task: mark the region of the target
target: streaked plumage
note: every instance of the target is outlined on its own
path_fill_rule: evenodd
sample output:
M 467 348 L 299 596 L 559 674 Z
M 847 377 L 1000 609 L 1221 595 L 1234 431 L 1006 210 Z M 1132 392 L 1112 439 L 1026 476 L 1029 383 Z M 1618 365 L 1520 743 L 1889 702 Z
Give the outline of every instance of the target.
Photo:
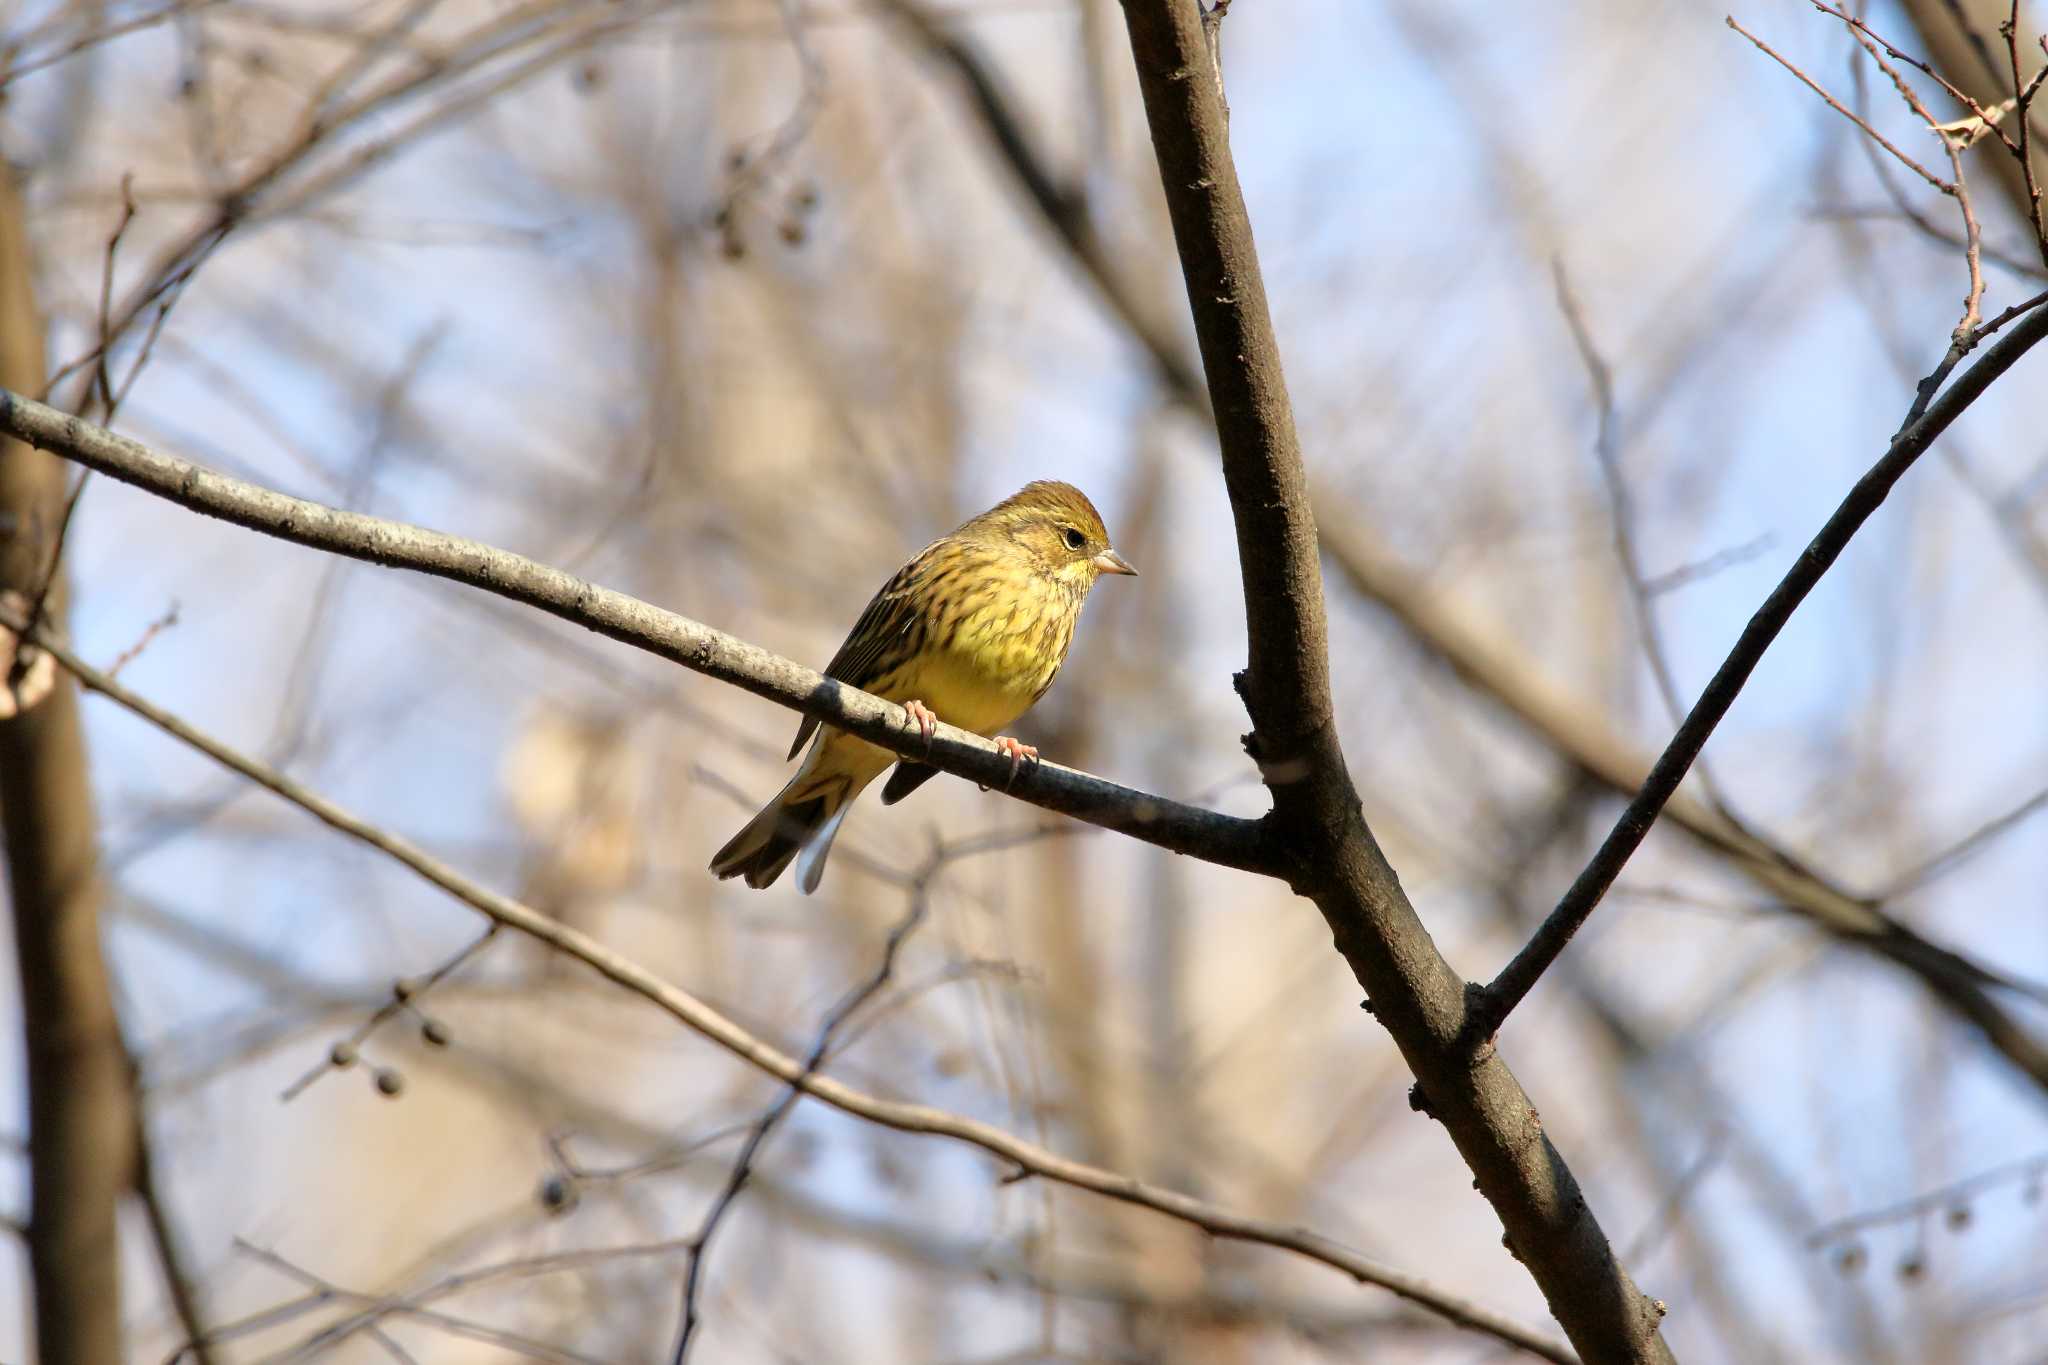
M 1063 661 L 1088 592 L 1101 573 L 1135 573 L 1113 549 L 1097 510 L 1079 490 L 1065 483 L 1040 480 L 920 551 L 878 591 L 825 671 L 828 676 L 987 737 L 1013 722 L 1047 691 Z M 854 798 L 897 757 L 885 750 L 830 727 L 823 729 L 793 780 L 713 858 L 710 870 L 720 877 L 744 876 L 753 888 L 767 887 L 799 855 L 802 890 L 816 890 L 833 839 Z M 883 789 L 885 805 L 902 799 L 937 770 L 905 759 Z M 805 718 L 789 753 L 792 759 L 820 728 L 817 720 Z M 1012 740 L 1001 740 L 1016 755 L 1032 752 Z

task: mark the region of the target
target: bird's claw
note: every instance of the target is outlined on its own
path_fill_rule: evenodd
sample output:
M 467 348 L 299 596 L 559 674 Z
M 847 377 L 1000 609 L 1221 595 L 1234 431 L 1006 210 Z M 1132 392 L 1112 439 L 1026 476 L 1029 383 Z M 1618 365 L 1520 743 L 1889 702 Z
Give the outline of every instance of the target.
M 923 737 L 926 757 L 930 755 L 938 717 L 919 700 L 913 699 L 903 703 L 903 709 L 918 725 Z
M 1012 789 L 1023 761 L 1028 759 L 1035 764 L 1039 759 L 1038 750 L 1033 746 L 1025 744 L 1010 736 L 998 736 L 993 741 L 997 748 L 1010 758 L 1009 774 L 1004 786 L 1006 793 Z

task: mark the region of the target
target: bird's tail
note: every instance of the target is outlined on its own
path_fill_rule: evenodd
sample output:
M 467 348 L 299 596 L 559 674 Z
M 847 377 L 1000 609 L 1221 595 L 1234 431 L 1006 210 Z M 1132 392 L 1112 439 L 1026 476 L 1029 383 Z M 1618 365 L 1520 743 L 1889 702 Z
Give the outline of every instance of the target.
M 859 788 L 845 771 L 818 775 L 807 770 L 814 766 L 808 762 L 790 783 L 721 849 L 710 863 L 710 871 L 721 879 L 742 875 L 749 886 L 759 890 L 773 884 L 791 862 L 803 855 L 799 869 L 801 889 L 807 894 L 816 891 L 831 844 Z

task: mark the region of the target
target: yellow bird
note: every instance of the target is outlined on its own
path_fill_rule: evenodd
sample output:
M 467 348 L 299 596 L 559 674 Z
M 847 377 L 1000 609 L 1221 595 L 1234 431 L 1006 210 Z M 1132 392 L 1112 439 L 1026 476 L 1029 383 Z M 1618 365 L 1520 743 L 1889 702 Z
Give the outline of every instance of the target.
M 1100 575 L 1137 572 L 1113 549 L 1099 514 L 1084 493 L 1064 482 L 1037 481 L 930 545 L 897 571 L 872 600 L 825 671 L 825 675 L 904 706 L 930 736 L 937 718 L 985 737 L 1011 724 L 1046 692 L 1064 660 L 1087 595 Z M 884 805 L 897 802 L 938 771 L 833 728 L 823 728 L 794 778 L 713 858 L 709 869 L 720 878 L 743 876 L 752 888 L 767 888 L 798 855 L 801 887 L 807 894 L 817 889 L 830 846 L 852 802 L 891 762 L 899 765 L 882 792 Z M 995 740 L 1017 764 L 1037 751 L 1005 735 Z M 806 717 L 789 752 L 793 759 L 820 724 Z

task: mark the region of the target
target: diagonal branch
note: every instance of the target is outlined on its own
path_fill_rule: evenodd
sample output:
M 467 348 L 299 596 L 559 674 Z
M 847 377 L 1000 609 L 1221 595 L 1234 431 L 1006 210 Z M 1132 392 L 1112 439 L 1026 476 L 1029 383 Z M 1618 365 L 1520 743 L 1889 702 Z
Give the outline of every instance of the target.
M 1367 828 L 1339 746 L 1332 715 L 1317 536 L 1245 204 L 1230 153 L 1221 81 L 1197 0 L 1124 0 L 1127 25 L 1216 420 L 1222 464 L 1236 522 L 1249 628 L 1249 666 L 1238 682 L 1256 731 L 1247 743 L 1273 793 L 1272 836 L 1285 853 L 1288 881 L 1321 909 L 1340 950 L 1417 1079 L 1414 1103 L 1442 1122 L 1505 1227 L 1507 1247 L 1527 1266 L 1575 1347 L 1590 1361 L 1669 1362 L 1658 1325 L 1664 1309 L 1637 1291 L 1529 1100 L 1495 1049 L 1464 1045 L 1465 984 L 1441 957 Z
M 1180 1219 L 1214 1235 L 1289 1251 L 1396 1294 L 1455 1323 L 1488 1334 L 1544 1359 L 1572 1365 L 1573 1356 L 1554 1343 L 1506 1319 L 1305 1229 L 1240 1214 L 1122 1174 L 1072 1161 L 984 1123 L 932 1107 L 876 1097 L 819 1073 L 815 1066 L 782 1052 L 689 993 L 551 916 L 485 887 L 410 843 L 365 821 L 284 774 L 234 749 L 147 701 L 41 633 L 34 639 L 87 689 L 108 698 L 164 732 L 385 856 L 499 924 L 535 939 L 657 1007 L 742 1061 L 843 1112 L 897 1131 L 946 1137 L 983 1149 L 1029 1176 L 1052 1180 Z M 12 627 L 26 624 L 12 612 L 0 608 L 0 621 Z
M 1011 783 L 1012 761 L 990 741 L 941 722 L 928 751 L 923 733 L 901 708 L 710 627 L 508 551 L 405 523 L 341 510 L 237 480 L 156 450 L 0 388 L 0 431 L 189 508 L 262 533 L 343 556 L 446 578 L 534 607 L 826 722 L 894 751 L 988 786 L 1004 788 L 1021 800 L 1175 851 L 1241 870 L 1273 874 L 1278 868 L 1262 822 L 1220 814 L 1136 790 L 1049 762 L 1029 764 Z
M 701 1322 L 699 1304 L 710 1240 L 752 1177 L 760 1149 L 802 1097 L 803 1087 L 792 1081 L 750 1127 L 735 1162 L 695 1234 L 687 1243 L 688 1261 L 684 1284 L 682 1322 L 673 1356 L 674 1365 L 684 1364 Z M 865 979 L 848 989 L 828 1012 L 803 1060 L 803 1078 L 817 1075 L 835 1050 L 844 1024 L 893 979 L 900 950 L 925 919 L 930 903 L 930 883 L 949 860 L 943 849 L 937 849 L 912 880 L 908 907 L 887 935 L 879 964 Z
M 1384 607 L 1423 649 L 1475 692 L 1490 699 L 1566 763 L 1625 798 L 1640 788 L 1650 763 L 1568 696 L 1546 684 L 1534 662 L 1499 645 L 1500 631 L 1486 629 L 1428 592 L 1424 585 L 1377 546 L 1363 529 L 1343 519 L 1325 519 L 1320 526 L 1325 550 L 1344 579 L 1361 594 Z M 1771 896 L 1840 940 L 1870 949 L 1914 975 L 1936 999 L 1981 1031 L 1986 1041 L 2043 1090 L 2048 1090 L 2048 1048 L 1990 995 L 1991 989 L 2025 990 L 2025 986 L 1925 937 L 1883 910 L 1882 902 L 1851 892 L 1768 840 L 1732 825 L 1708 805 L 1679 793 L 1671 799 L 1661 816 Z
M 1472 1023 L 1477 1038 L 1490 1034 L 1520 1002 L 1588 918 L 1647 833 L 1766 652 L 1795 611 L 1904 474 L 1954 420 L 2021 357 L 2048 334 L 2048 308 L 2037 308 L 2015 324 L 1921 414 L 1894 437 L 1888 450 L 1855 485 L 1756 612 L 1600 848 L 1528 944 L 1486 988 Z

